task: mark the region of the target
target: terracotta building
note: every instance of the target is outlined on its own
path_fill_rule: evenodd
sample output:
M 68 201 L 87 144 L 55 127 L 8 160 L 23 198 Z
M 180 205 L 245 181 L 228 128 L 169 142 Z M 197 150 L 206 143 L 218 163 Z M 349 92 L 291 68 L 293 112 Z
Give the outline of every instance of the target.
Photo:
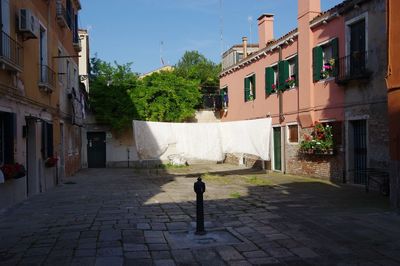
M 78 60 L 77 56 L 80 49 L 80 41 L 78 37 L 78 13 L 81 8 L 79 0 L 35 1 L 1 0 L 0 79 L 0 166 L 13 167 L 17 162 L 26 168 L 26 174 L 15 176 L 8 175 L 4 183 L 0 183 L 0 210 L 35 194 L 45 191 L 60 182 L 64 176 L 68 176 L 80 169 L 80 126 L 82 118 L 81 103 L 78 79 Z
M 387 110 L 387 97 L 385 91 L 386 46 L 385 23 L 386 6 L 384 0 L 348 0 L 326 11 L 321 11 L 320 0 L 298 0 L 298 27 L 279 38 L 275 38 L 273 31 L 275 21 L 273 14 L 263 14 L 258 18 L 259 36 L 259 47 L 258 51 L 246 56 L 239 62 L 223 70 L 220 76 L 220 89 L 228 93 L 229 107 L 223 112 L 223 121 L 241 120 L 268 117 L 273 118 L 273 131 L 271 169 L 287 173 L 308 175 L 358 184 L 364 184 L 367 178 L 361 171 L 369 167 L 384 168 L 388 166 L 388 122 L 385 114 Z M 301 146 L 302 141 L 316 135 L 315 125 L 329 126 L 333 136 L 333 147 L 322 151 L 312 148 L 305 150 Z
M 392 204 L 395 208 L 400 209 L 400 49 L 399 45 L 400 39 L 400 19 L 398 12 L 400 9 L 400 1 L 394 0 L 388 0 L 387 2 L 388 42 L 388 71 L 387 75 L 388 95 L 389 128 L 390 140 L 390 168 L 391 190 L 391 200 Z

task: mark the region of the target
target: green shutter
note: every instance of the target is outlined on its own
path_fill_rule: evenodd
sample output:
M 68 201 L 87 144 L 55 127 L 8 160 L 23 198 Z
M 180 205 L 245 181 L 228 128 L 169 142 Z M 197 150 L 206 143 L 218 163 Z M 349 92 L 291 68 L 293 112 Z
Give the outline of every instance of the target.
M 322 47 L 318 46 L 313 48 L 313 78 L 314 82 L 319 81 L 321 78 L 321 72 L 323 65 L 323 52 Z
M 288 80 L 289 74 L 289 65 L 288 61 L 280 61 L 278 65 L 278 71 L 279 85 L 279 89 L 281 90 L 285 89 L 286 83 L 287 78 Z
M 265 69 L 266 89 L 266 94 L 269 95 L 271 94 L 273 89 L 272 90 L 272 86 L 274 83 L 274 71 L 272 67 L 268 67 Z
M 295 82 L 295 86 L 298 87 L 299 87 L 299 69 L 298 60 L 298 56 L 297 54 L 294 58 L 295 65 L 294 68 Z
M 339 72 L 339 43 L 338 38 L 336 38 L 331 41 L 332 51 L 332 56 L 335 61 L 333 68 L 333 75 L 334 77 L 338 76 Z
M 248 101 L 250 94 L 250 80 L 249 78 L 245 78 L 244 81 L 244 100 L 245 102 Z

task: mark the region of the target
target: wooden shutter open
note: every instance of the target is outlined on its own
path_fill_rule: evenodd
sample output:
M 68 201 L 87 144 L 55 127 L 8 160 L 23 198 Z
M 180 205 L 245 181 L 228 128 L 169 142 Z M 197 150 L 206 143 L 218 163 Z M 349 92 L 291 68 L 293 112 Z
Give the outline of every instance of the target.
M 321 71 L 323 67 L 323 51 L 322 47 L 318 46 L 313 48 L 313 79 L 315 83 L 321 79 Z

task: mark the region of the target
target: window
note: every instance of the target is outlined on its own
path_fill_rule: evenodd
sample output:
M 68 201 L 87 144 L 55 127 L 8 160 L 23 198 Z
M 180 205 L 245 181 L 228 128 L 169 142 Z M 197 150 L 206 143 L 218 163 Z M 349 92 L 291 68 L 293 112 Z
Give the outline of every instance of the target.
M 0 22 L 2 25 L 2 26 L 1 30 L 7 34 L 9 35 L 10 33 L 10 5 L 9 0 L 0 0 L 0 11 L 1 9 L 0 18 Z M 3 40 L 4 42 L 4 39 Z
M 14 143 L 16 127 L 16 117 L 14 113 L 0 112 L 0 165 L 5 163 L 9 164 L 10 163 L 14 163 Z
M 41 26 L 40 27 L 40 31 L 39 50 L 39 55 L 40 75 L 40 79 L 41 83 L 47 83 L 49 80 L 49 75 L 47 67 L 48 67 L 48 60 L 47 41 L 47 33 L 45 28 Z
M 256 83 L 255 74 L 252 74 L 244 79 L 244 98 L 245 102 L 255 100 L 256 98 Z
M 339 63 L 338 58 L 339 54 L 338 49 L 338 38 L 335 38 L 327 43 L 313 48 L 313 76 L 314 82 L 331 77 L 337 76 L 338 72 Z
M 46 159 L 53 156 L 53 126 L 52 124 L 45 121 L 43 121 L 42 124 L 42 141 L 41 146 L 42 158 L 45 159 Z
M 223 108 L 227 108 L 229 105 L 228 88 L 229 87 L 226 87 L 222 88 L 220 93 L 222 102 L 222 106 Z
M 291 143 L 298 143 L 299 139 L 299 135 L 298 126 L 297 124 L 293 124 L 291 125 L 287 125 L 288 133 L 288 142 Z
M 285 82 L 286 82 L 286 87 L 288 88 L 292 88 L 296 86 L 298 87 L 298 59 L 297 55 L 287 60 L 288 62 L 289 67 L 288 72 L 289 73 L 288 77 Z
M 361 19 L 349 25 L 350 31 L 350 42 L 349 46 L 350 52 L 350 73 L 352 76 L 359 75 L 365 72 L 366 66 L 366 23 L 365 19 Z

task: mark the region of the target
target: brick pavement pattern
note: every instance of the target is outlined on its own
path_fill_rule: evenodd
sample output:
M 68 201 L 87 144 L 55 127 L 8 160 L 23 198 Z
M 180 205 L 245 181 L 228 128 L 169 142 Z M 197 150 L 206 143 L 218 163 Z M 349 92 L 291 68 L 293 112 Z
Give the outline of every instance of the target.
M 77 184 L 63 184 L 43 194 L 35 196 L 4 213 L 0 217 L 0 265 L 197 265 L 400 265 L 400 217 L 389 210 L 387 198 L 374 193 L 366 194 L 362 188 L 350 186 L 339 185 L 291 176 L 262 174 L 228 165 L 214 165 L 180 170 L 173 173 L 127 169 L 85 169 L 69 180 Z M 192 248 L 169 243 L 167 233 L 190 229 L 195 219 L 195 207 L 193 185 L 199 172 L 221 171 L 222 181 L 217 179 L 206 182 L 205 205 L 206 221 L 210 228 L 228 228 L 241 237 L 240 243 L 205 246 Z M 265 183 L 257 184 L 225 181 L 243 174 L 260 177 Z

